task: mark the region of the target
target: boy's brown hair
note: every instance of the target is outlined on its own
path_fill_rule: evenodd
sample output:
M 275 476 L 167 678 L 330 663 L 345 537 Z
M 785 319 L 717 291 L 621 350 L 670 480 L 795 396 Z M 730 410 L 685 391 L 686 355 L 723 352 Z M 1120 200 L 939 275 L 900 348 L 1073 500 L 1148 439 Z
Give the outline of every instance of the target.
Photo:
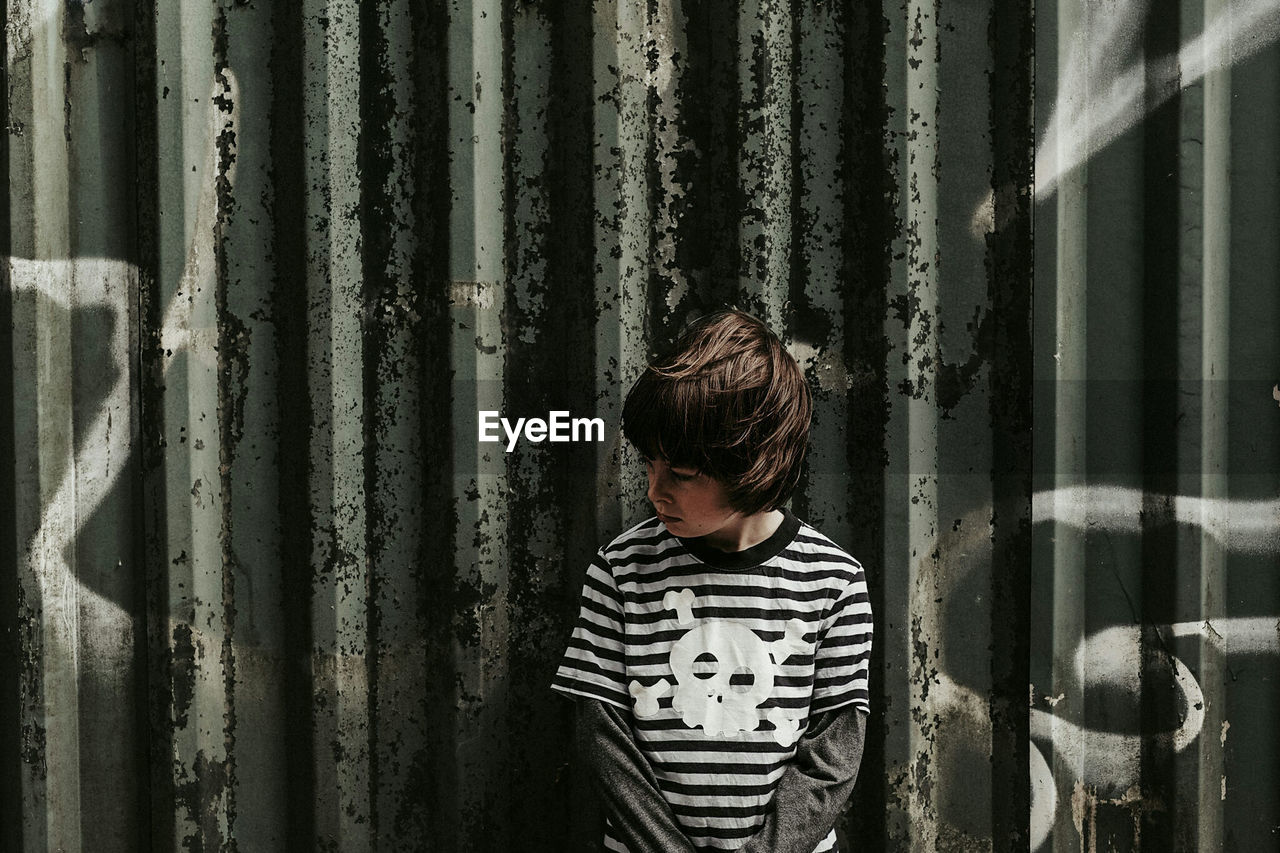
M 777 508 L 790 496 L 798 481 L 807 446 L 813 401 L 800 367 L 764 323 L 743 311 L 727 310 L 699 317 L 681 336 L 672 351 L 652 362 L 628 392 L 623 409 L 623 435 L 647 458 L 663 458 L 673 466 L 694 468 L 716 478 L 724 485 L 730 507 L 746 515 Z

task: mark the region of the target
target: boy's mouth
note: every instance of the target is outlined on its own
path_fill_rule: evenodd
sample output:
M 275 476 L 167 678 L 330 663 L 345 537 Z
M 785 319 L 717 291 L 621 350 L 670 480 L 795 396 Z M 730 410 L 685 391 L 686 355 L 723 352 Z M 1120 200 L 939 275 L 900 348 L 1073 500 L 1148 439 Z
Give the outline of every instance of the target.
M 675 522 L 681 520 L 677 517 L 665 514 L 660 511 L 655 510 L 660 520 L 665 523 L 670 522 Z

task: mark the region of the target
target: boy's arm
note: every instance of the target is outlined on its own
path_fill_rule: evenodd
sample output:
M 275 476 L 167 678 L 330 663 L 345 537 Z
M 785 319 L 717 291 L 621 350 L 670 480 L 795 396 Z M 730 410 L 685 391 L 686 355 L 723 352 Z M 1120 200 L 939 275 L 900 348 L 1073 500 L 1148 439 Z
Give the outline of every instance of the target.
M 867 713 L 852 706 L 817 715 L 798 743 L 796 753 L 780 780 L 772 801 L 772 808 L 763 827 L 740 848 L 739 853 L 811 853 L 833 827 L 854 785 L 863 752 Z
M 599 700 L 581 699 L 576 702 L 575 736 L 579 755 L 587 762 L 601 785 L 607 810 L 615 830 L 632 853 L 694 853 L 694 848 L 677 823 L 669 805 L 658 788 L 652 769 L 634 741 L 625 711 Z

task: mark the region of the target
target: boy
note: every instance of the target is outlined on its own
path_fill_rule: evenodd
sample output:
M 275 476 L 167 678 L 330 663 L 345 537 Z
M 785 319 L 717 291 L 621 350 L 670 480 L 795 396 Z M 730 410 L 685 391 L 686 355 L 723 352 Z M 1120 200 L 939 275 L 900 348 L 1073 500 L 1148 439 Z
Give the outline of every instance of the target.
M 700 319 L 682 336 L 673 352 L 650 365 L 629 392 L 623 410 L 623 433 L 646 459 L 649 498 L 657 514 L 601 548 L 588 571 L 578 621 L 552 688 L 577 700 L 577 744 L 600 779 L 608 813 L 605 849 L 632 853 L 732 849 L 762 853 L 813 853 L 835 849 L 834 824 L 852 788 L 860 761 L 868 702 L 867 678 L 872 620 L 862 567 L 837 546 L 782 508 L 798 480 L 807 442 L 812 404 L 801 370 L 763 323 L 740 311 L 724 311 Z

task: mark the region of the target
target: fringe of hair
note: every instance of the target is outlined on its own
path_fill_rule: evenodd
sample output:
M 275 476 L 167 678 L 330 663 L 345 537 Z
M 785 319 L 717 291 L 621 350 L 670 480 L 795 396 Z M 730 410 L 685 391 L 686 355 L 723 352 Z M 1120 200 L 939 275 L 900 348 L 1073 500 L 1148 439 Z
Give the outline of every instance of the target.
M 813 401 L 800 367 L 764 323 L 740 310 L 725 310 L 699 318 L 681 336 L 673 350 L 650 364 L 629 391 L 623 408 L 623 435 L 647 458 L 663 458 L 673 465 L 695 468 L 723 482 L 731 508 L 748 515 L 776 508 L 786 501 L 797 484 L 807 446 Z

